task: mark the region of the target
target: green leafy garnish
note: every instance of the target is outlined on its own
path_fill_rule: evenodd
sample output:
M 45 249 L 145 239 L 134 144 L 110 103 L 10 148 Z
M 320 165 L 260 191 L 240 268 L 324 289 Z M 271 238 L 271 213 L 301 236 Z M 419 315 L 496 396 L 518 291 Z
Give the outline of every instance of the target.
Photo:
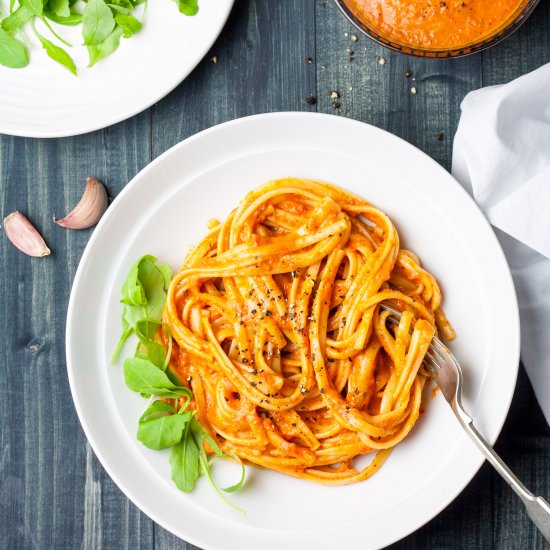
M 101 60 L 110 55 L 118 48 L 123 32 L 121 27 L 117 26 L 105 40 L 97 45 L 88 45 L 89 61 L 88 67 L 91 67 Z
M 1 25 L 2 29 L 6 31 L 7 33 L 12 34 L 19 29 L 33 18 L 33 13 L 26 4 L 22 4 L 12 13 L 9 16 L 2 20 Z
M 53 21 L 59 25 L 68 26 L 82 25 L 83 44 L 87 47 L 89 56 L 88 68 L 112 54 L 119 46 L 121 38 L 130 38 L 142 30 L 142 22 L 136 16 L 136 8 L 147 0 L 86 0 L 82 14 L 75 6 L 77 0 L 10 0 L 8 15 L 3 18 L 0 12 L 0 65 L 11 68 L 20 68 L 26 66 L 29 61 L 25 44 L 15 35 L 21 32 L 26 24 L 34 25 L 36 19 L 43 21 L 51 35 L 67 46 L 72 47 L 47 21 Z M 49 57 L 69 70 L 76 75 L 77 70 L 71 57 L 64 49 L 42 35 L 37 34 L 44 49 Z M 180 12 L 188 16 L 195 15 L 198 11 L 198 0 L 176 0 Z M 143 19 L 143 9 L 139 17 Z
M 142 29 L 142 24 L 131 14 L 118 13 L 115 17 L 116 22 L 123 31 L 123 37 L 127 38 L 131 37 Z
M 24 44 L 10 35 L 2 28 L 0 28 L 0 64 L 12 68 L 20 68 L 25 67 L 28 63 L 28 58 L 27 51 Z
M 147 409 L 139 420 L 137 435 L 137 439 L 147 447 L 156 450 L 166 449 L 178 444 L 182 439 L 183 432 L 191 420 L 192 412 L 177 412 L 173 406 L 168 403 L 161 401 L 155 401 Z
M 49 0 L 48 2 L 50 11 L 54 14 L 60 17 L 68 17 L 71 13 L 69 4 L 69 0 Z
M 184 492 L 190 492 L 194 489 L 196 482 L 201 474 L 199 458 L 199 451 L 191 432 L 191 422 L 188 422 L 185 426 L 181 440 L 174 446 L 170 454 L 171 474 L 172 479 L 178 488 Z
M 141 327 L 150 325 L 150 321 L 142 321 L 137 323 L 134 331 L 140 342 L 136 350 L 135 356 L 140 358 L 149 360 L 152 363 L 158 368 L 165 371 L 168 364 L 168 360 L 169 358 L 164 346 L 153 340 L 142 331 Z
M 225 498 L 216 485 L 212 477 L 210 467 L 211 463 L 209 462 L 203 445 L 203 441 L 207 442 L 215 452 L 215 458 L 225 456 L 214 441 L 203 429 L 200 423 L 194 418 L 192 418 L 190 428 L 193 439 L 199 451 L 199 461 L 201 473 L 205 475 L 209 483 L 221 499 L 236 510 L 242 513 L 243 511 Z M 231 455 L 232 457 L 237 459 L 241 467 L 241 477 L 238 483 L 223 491 L 234 492 L 242 487 L 244 482 L 245 474 L 244 466 L 238 457 Z
M 49 11 L 44 12 L 45 17 L 46 17 L 52 21 L 61 25 L 70 26 L 76 26 L 82 22 L 82 14 L 75 12 L 71 11 L 68 16 L 60 16 L 54 13 Z
M 137 439 L 148 448 L 155 450 L 171 448 L 170 459 L 172 480 L 181 491 L 191 492 L 200 476 L 204 475 L 219 497 L 237 511 L 243 512 L 226 499 L 213 480 L 210 467 L 217 458 L 229 456 L 241 466 L 240 481 L 222 490 L 227 493 L 237 492 L 244 484 L 245 472 L 244 465 L 235 454 L 222 452 L 217 442 L 203 428 L 193 412 L 186 410 L 193 398 L 191 390 L 181 385 L 172 371 L 168 368 L 172 346 L 171 334 L 162 323 L 162 315 L 172 274 L 169 266 L 157 263 L 155 256 L 145 255 L 132 266 L 123 285 L 121 301 L 124 305 L 122 316 L 122 335 L 113 356 L 113 363 L 130 334 L 137 336 L 138 342 L 134 356 L 126 359 L 123 368 L 126 385 L 133 391 L 148 397 L 152 396 L 174 400 L 174 404 L 160 400 L 153 401 L 145 410 L 138 422 Z M 168 350 L 154 339 L 158 330 L 166 330 L 168 335 Z M 204 447 L 206 443 L 215 454 L 209 459 Z M 181 397 L 186 399 L 181 405 Z
M 199 9 L 198 4 L 198 0 L 176 0 L 180 13 L 189 16 L 193 16 L 197 14 Z
M 238 457 L 232 453 L 223 453 L 214 439 L 207 434 L 193 415 L 185 428 L 180 442 L 173 447 L 170 457 L 170 462 L 172 469 L 172 479 L 181 491 L 188 492 L 192 491 L 199 477 L 205 475 L 209 483 L 221 499 L 234 509 L 242 513 L 243 511 L 228 501 L 215 484 L 212 477 L 210 467 L 215 459 L 225 456 L 229 456 L 239 463 L 241 470 L 241 477 L 237 483 L 222 490 L 230 494 L 242 488 L 245 476 L 244 466 Z M 204 448 L 203 442 L 207 442 L 215 454 L 209 461 Z
M 66 51 L 62 48 L 56 45 L 49 40 L 45 38 L 40 34 L 33 28 L 36 35 L 39 39 L 43 47 L 46 51 L 49 57 L 58 63 L 65 67 L 72 73 L 76 76 L 76 67 L 72 59 Z
M 154 395 L 168 398 L 191 397 L 191 393 L 189 389 L 184 387 L 175 385 L 168 377 L 165 373 L 148 360 L 137 357 L 127 358 L 124 364 L 124 374 L 126 385 L 133 391 L 149 395 Z
M 25 0 L 24 4 L 33 15 L 37 17 L 41 17 L 43 13 L 43 5 L 44 5 L 42 0 Z
M 166 294 L 171 278 L 171 270 L 169 266 L 156 264 L 156 258 L 146 254 L 133 265 L 122 288 L 122 302 L 124 306 L 122 317 L 123 331 L 112 360 L 114 362 L 126 340 L 131 334 L 136 332 L 136 328 L 140 322 L 145 327 L 143 331 L 144 337 L 152 339 L 161 321 L 162 312 L 166 299 Z
M 115 26 L 115 21 L 112 12 L 103 0 L 88 0 L 85 8 L 83 12 L 82 27 L 82 32 L 84 40 L 84 44 L 89 46 L 101 44 L 112 32 Z

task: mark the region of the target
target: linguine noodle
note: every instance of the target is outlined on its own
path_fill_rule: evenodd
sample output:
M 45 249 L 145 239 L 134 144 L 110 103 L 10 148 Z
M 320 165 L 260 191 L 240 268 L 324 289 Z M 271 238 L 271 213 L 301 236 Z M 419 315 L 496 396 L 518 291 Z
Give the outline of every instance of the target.
M 225 452 L 232 452 L 244 460 L 297 477 L 334 485 L 368 479 L 383 463 L 393 447 L 408 434 L 419 416 L 422 390 L 427 378 L 420 366 L 437 328 L 449 340 L 455 335 L 440 308 L 441 294 L 435 278 L 422 268 L 416 255 L 400 248 L 398 233 L 388 217 L 369 203 L 337 187 L 316 181 L 289 178 L 268 182 L 249 193 L 223 223 L 215 223 L 203 240 L 193 249 L 171 282 L 163 317 L 174 339 L 170 369 L 191 389 L 197 418 Z M 388 313 L 379 306 L 384 302 L 403 312 L 398 328 L 392 328 L 385 323 Z M 360 470 L 353 465 L 355 457 L 375 452 L 370 464 Z M 162 331 L 158 335 L 168 347 L 168 339 Z

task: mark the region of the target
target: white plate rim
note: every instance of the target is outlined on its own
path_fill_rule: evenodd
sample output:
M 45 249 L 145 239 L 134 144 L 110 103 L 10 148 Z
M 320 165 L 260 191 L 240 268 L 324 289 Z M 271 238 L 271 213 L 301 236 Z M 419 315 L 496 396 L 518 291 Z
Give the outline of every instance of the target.
M 287 117 L 305 120 L 313 117 L 326 119 L 338 124 L 347 124 L 350 128 L 354 126 L 367 126 L 397 142 L 436 168 L 450 181 L 452 180 L 488 229 L 494 241 L 494 251 L 502 259 L 504 270 L 502 274 L 510 288 L 511 293 L 507 298 L 513 302 L 513 316 L 510 320 L 512 332 L 514 336 L 511 346 L 512 363 L 517 366 L 510 372 L 506 394 L 501 396 L 503 414 L 498 420 L 498 426 L 488 439 L 491 444 L 495 442 L 506 419 L 514 392 L 519 368 L 520 342 L 519 308 L 511 274 L 501 247 L 489 223 L 484 216 L 478 206 L 460 184 L 433 159 L 404 140 L 384 130 L 359 121 L 338 116 L 319 113 L 293 112 L 277 112 L 243 117 L 208 128 L 178 143 L 154 160 L 140 171 L 119 194 L 95 230 L 81 258 L 71 291 L 66 324 L 66 348 L 68 377 L 74 403 L 83 429 L 90 444 L 106 471 L 121 490 L 132 502 L 158 524 L 179 537 L 183 535 L 156 513 L 149 503 L 140 502 L 135 496 L 130 488 L 123 486 L 95 443 L 93 431 L 83 413 L 74 377 L 74 351 L 71 346 L 73 325 L 76 319 L 76 304 L 81 279 L 91 256 L 95 242 L 99 237 L 102 228 L 115 214 L 127 195 L 131 194 L 141 179 L 146 178 L 148 172 L 194 141 L 206 138 L 211 134 L 227 127 L 237 128 L 241 125 L 261 120 L 267 121 Z M 435 517 L 453 501 L 471 481 L 484 462 L 483 456 L 479 453 L 478 459 L 463 479 L 459 489 L 442 500 L 437 508 L 420 523 L 398 531 L 384 542 L 387 546 L 414 532 Z M 186 541 L 199 546 L 207 545 L 208 548 L 225 548 L 225 546 L 209 545 L 204 538 L 184 534 Z M 249 527 L 252 532 L 255 527 Z

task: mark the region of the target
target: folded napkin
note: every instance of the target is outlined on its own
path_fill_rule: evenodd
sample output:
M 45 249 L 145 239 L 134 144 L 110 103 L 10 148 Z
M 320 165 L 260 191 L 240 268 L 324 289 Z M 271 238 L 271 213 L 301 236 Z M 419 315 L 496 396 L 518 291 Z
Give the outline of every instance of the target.
M 452 173 L 472 195 L 494 227 L 510 265 L 518 297 L 521 322 L 521 356 L 546 420 L 550 423 L 550 63 L 505 85 L 487 87 L 469 93 L 462 102 L 462 114 L 454 141 Z

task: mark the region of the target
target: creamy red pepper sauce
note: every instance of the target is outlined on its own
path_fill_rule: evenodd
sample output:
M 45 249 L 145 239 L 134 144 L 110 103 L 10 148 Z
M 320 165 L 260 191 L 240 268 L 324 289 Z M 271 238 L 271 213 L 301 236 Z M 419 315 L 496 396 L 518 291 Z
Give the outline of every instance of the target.
M 344 0 L 348 7 L 363 23 L 374 28 L 389 38 L 413 47 L 440 49 L 459 48 L 467 44 L 489 37 L 509 21 L 512 15 L 526 0 L 352 0 Z

